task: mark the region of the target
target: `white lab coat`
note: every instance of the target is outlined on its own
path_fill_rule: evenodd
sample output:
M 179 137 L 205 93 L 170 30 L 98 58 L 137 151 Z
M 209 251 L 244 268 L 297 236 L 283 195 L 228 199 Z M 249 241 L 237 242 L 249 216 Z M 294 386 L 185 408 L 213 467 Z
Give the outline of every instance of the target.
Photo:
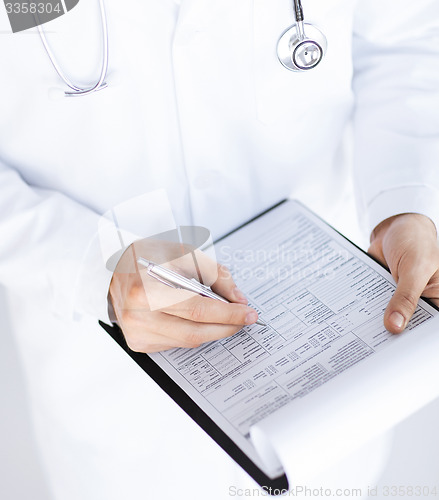
M 290 0 L 124 0 L 107 0 L 110 41 L 109 89 L 81 98 L 55 99 L 49 89 L 62 86 L 35 32 L 10 35 L 5 11 L 0 8 L 0 280 L 8 288 L 11 316 L 28 376 L 33 413 L 43 456 L 57 500 L 136 498 L 227 498 L 228 486 L 244 480 L 245 474 L 188 419 L 98 327 L 97 318 L 107 320 L 106 299 L 111 273 L 104 267 L 96 234 L 101 214 L 119 204 L 156 189 L 165 189 L 177 224 L 202 224 L 218 237 L 286 196 L 295 196 L 334 222 L 351 158 L 345 139 L 352 118 L 357 203 L 366 232 L 388 216 L 404 212 L 423 212 L 439 225 L 439 3 L 435 0 L 304 1 L 306 20 L 317 24 L 328 37 L 328 55 L 318 68 L 304 74 L 290 73 L 278 63 L 275 51 L 278 36 L 294 21 Z M 97 2 L 83 1 L 67 15 L 44 26 L 53 49 L 66 72 L 77 82 L 92 83 L 98 76 L 101 58 L 100 25 Z M 132 212 L 132 222 L 143 229 L 157 214 Z

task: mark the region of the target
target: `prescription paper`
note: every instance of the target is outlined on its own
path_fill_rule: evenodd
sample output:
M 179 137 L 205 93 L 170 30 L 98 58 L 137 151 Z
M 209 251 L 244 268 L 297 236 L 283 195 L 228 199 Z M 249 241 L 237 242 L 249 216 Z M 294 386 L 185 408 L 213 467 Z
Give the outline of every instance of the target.
M 388 272 L 297 202 L 288 201 L 223 239 L 216 246 L 218 260 L 229 266 L 235 280 L 268 326 L 251 325 L 230 338 L 202 345 L 195 349 L 174 349 L 150 355 L 241 448 L 272 479 L 285 471 L 290 483 L 303 484 L 396 424 L 439 395 L 438 378 L 435 355 L 439 350 L 439 327 L 438 312 L 422 300 L 404 334 L 393 336 L 383 327 L 383 312 L 396 286 Z

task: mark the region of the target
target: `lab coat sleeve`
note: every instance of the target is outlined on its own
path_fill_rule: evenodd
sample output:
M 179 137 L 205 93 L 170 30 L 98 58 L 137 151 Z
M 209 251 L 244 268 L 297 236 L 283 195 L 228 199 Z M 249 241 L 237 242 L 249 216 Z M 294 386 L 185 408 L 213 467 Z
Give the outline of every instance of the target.
M 365 227 L 369 232 L 384 219 L 400 213 L 412 212 L 424 214 L 431 218 L 439 231 L 439 2 L 435 0 L 403 0 L 396 2 L 389 0 L 360 0 L 356 9 L 353 34 L 353 60 L 354 64 L 353 89 L 355 96 L 354 127 L 354 175 L 360 212 Z
M 166 194 L 162 189 L 126 201 L 110 209 L 108 213 L 100 214 L 59 192 L 28 185 L 14 169 L 0 162 L 0 282 L 12 291 L 27 298 L 32 295 L 41 307 L 48 307 L 54 315 L 68 320 L 77 319 L 84 315 L 90 315 L 105 322 L 109 321 L 107 296 L 114 268 L 123 250 L 135 240 L 175 228 L 173 216 Z M 154 217 L 143 217 L 145 213 L 154 213 Z M 116 227 L 112 219 L 117 217 L 119 221 Z
M 102 257 L 96 250 L 96 236 L 100 215 L 58 192 L 29 186 L 14 169 L 0 162 L 0 232 L 2 239 L 0 246 L 0 282 L 16 294 L 35 297 L 35 302 L 49 308 L 53 313 L 62 318 L 71 319 L 76 315 L 91 314 L 103 320 L 108 320 L 107 311 L 107 294 L 112 274 L 102 263 Z M 79 283 L 84 274 L 88 274 L 88 287 L 79 288 Z

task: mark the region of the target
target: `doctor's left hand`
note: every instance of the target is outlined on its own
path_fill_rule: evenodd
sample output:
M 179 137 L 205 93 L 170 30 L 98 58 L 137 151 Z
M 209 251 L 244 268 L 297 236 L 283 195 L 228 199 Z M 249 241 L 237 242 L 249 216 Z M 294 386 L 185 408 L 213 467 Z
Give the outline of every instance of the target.
M 247 299 L 237 288 L 227 268 L 219 265 L 200 250 L 188 248 L 176 243 L 148 239 L 135 242 L 124 252 L 114 272 L 110 287 L 110 296 L 117 319 L 129 348 L 138 352 L 155 352 L 177 347 L 196 347 L 203 343 L 227 337 L 239 331 L 243 326 L 255 323 L 258 318 L 257 312 L 247 305 Z M 137 262 L 137 257 L 142 257 L 176 271 L 190 278 L 202 279 L 203 283 L 210 286 L 218 294 L 226 298 L 230 303 L 203 297 L 190 291 L 172 288 L 150 276 L 145 268 L 139 269 Z
M 408 213 L 395 216 L 385 220 L 376 227 L 372 233 L 369 253 L 382 263 L 388 267 L 397 285 L 395 292 L 386 309 L 384 317 L 384 324 L 387 330 L 393 333 L 399 333 L 403 331 L 414 312 L 421 296 L 431 299 L 433 303 L 439 306 L 439 247 L 435 225 L 429 218 L 423 215 L 412 213 Z

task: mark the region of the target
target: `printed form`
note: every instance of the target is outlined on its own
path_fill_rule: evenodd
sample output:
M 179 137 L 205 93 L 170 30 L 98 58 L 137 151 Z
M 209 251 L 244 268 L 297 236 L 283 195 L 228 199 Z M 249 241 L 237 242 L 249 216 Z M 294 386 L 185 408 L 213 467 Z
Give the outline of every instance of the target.
M 185 389 L 191 396 L 251 457 L 260 467 L 264 469 L 249 440 L 251 427 L 291 402 L 308 394 L 334 377 L 395 342 L 401 337 L 390 334 L 383 326 L 383 313 L 395 287 L 389 273 L 331 228 L 295 201 L 288 201 L 221 240 L 216 246 L 217 259 L 230 269 L 237 285 L 244 292 L 267 326 L 252 325 L 244 328 L 232 337 L 206 344 L 194 349 L 176 348 L 150 356 Z M 437 312 L 423 301 L 418 307 L 404 335 L 430 319 Z M 281 472 L 280 467 L 264 471 L 272 477 Z

